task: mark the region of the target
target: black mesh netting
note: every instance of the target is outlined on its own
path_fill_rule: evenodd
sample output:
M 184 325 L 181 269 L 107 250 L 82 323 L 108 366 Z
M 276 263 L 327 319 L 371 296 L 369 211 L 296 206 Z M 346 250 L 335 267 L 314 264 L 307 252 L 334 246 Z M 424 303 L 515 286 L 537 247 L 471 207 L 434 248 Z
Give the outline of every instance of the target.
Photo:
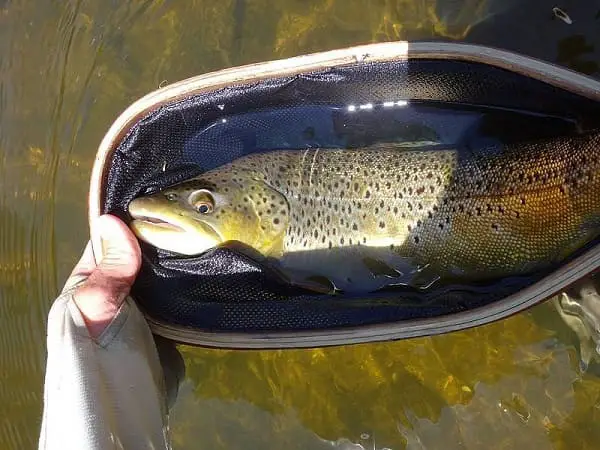
M 312 146 L 340 147 L 364 145 L 398 132 L 398 123 L 413 125 L 402 127 L 403 140 L 424 139 L 452 144 L 465 139 L 493 139 L 493 132 L 486 133 L 486 115 L 480 106 L 494 107 L 494 129 L 502 133 L 504 139 L 519 139 L 524 129 L 529 133 L 569 132 L 589 125 L 586 118 L 600 118 L 600 104 L 509 71 L 474 63 L 433 60 L 413 60 L 408 62 L 360 64 L 226 88 L 190 97 L 151 112 L 133 127 L 114 152 L 106 188 L 103 212 L 116 214 L 128 223 L 127 205 L 135 196 L 166 187 L 253 151 Z M 184 258 L 143 245 L 143 268 L 131 292 L 147 314 L 161 321 L 215 331 L 304 330 L 394 322 L 414 318 L 439 316 L 497 301 L 537 278 L 506 280 L 499 284 L 449 288 L 418 294 L 409 290 L 384 292 L 367 297 L 333 297 L 297 290 L 283 284 L 271 272 L 247 257 L 227 249 L 217 249 L 198 257 Z M 407 99 L 419 107 L 387 109 L 383 106 Z M 527 116 L 526 122 L 516 113 L 502 113 L 503 108 L 525 110 L 542 114 Z M 349 105 L 370 109 L 371 115 L 350 114 Z

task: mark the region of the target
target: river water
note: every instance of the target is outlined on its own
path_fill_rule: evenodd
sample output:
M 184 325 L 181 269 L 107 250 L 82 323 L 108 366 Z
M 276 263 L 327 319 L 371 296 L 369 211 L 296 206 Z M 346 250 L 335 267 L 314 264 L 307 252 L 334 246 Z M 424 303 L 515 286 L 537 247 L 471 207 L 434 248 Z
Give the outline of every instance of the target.
M 305 1 L 290 0 L 100 1 L 0 0 L 0 449 L 28 449 L 36 446 L 41 416 L 47 311 L 87 241 L 86 200 L 89 176 L 97 146 L 115 117 L 132 102 L 160 85 L 221 68 L 371 42 L 404 39 L 453 39 L 505 48 L 554 62 L 600 78 L 600 2 L 565 0 L 560 4 L 539 0 L 514 1 L 486 0 L 339 0 Z M 187 375 L 171 417 L 174 449 L 360 449 L 523 449 L 593 449 L 600 443 L 600 372 L 593 363 L 585 372 L 580 365 L 580 344 L 576 334 L 562 321 L 551 303 L 547 302 L 516 316 L 487 326 L 448 335 L 397 342 L 313 350 L 244 352 L 179 347 L 186 361 Z

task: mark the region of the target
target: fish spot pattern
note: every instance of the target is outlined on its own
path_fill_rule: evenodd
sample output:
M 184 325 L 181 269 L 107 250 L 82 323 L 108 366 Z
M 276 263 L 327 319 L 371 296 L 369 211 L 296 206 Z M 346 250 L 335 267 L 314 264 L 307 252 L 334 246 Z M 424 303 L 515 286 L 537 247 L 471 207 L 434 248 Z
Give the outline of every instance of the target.
M 210 179 L 215 184 L 222 179 L 231 179 L 241 184 L 251 173 L 257 183 L 247 189 L 236 207 L 251 205 L 260 218 L 267 217 L 269 225 L 285 232 L 283 246 L 286 252 L 351 247 L 386 247 L 399 254 L 423 262 L 434 261 L 446 267 L 458 267 L 464 270 L 509 273 L 534 261 L 551 261 L 565 248 L 590 237 L 592 232 L 581 224 L 600 213 L 600 137 L 590 137 L 508 145 L 498 152 L 461 158 L 455 149 L 432 150 L 398 149 L 392 145 L 348 150 L 332 149 L 285 150 L 248 155 L 214 171 L 220 175 Z

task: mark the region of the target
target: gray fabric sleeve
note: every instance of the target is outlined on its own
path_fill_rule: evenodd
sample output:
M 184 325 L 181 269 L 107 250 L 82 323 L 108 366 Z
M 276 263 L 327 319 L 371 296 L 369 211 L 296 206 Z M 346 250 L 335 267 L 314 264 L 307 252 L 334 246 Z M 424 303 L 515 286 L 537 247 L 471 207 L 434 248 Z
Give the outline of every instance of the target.
M 131 298 L 127 298 L 114 319 L 98 339 L 92 339 L 88 333 L 82 316 L 73 299 L 73 290 L 83 279 L 70 281 L 51 308 L 48 318 L 47 333 L 47 361 L 44 391 L 44 409 L 38 449 L 165 449 L 169 448 L 168 423 L 168 414 L 163 373 L 154 341 L 145 319 Z

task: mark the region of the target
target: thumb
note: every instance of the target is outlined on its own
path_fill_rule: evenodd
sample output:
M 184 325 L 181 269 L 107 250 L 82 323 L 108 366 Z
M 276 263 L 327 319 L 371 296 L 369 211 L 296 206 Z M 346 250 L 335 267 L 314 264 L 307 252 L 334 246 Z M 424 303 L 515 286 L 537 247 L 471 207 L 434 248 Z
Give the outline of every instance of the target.
M 134 235 L 124 223 L 114 216 L 105 215 L 99 217 L 92 226 L 92 233 L 102 245 L 102 255 L 96 255 L 97 263 L 89 272 L 89 276 L 84 283 L 77 288 L 74 294 L 74 300 L 82 314 L 92 337 L 98 337 L 117 313 L 129 291 L 139 271 L 141 263 L 141 253 L 139 245 Z

